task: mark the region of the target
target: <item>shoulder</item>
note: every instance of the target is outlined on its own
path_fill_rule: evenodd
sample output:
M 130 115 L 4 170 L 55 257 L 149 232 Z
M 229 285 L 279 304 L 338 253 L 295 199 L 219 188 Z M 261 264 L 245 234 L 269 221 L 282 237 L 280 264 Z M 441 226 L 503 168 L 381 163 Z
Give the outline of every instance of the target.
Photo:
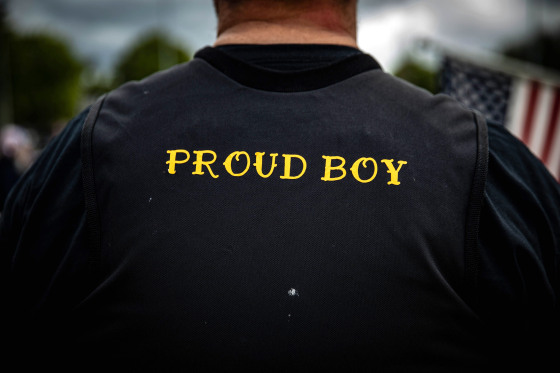
M 515 200 L 515 203 L 504 205 L 503 207 L 520 209 L 523 204 L 530 201 L 557 218 L 560 211 L 560 185 L 549 172 L 544 165 L 521 141 L 516 138 L 503 126 L 489 121 L 488 125 L 489 143 L 489 168 L 487 192 L 492 198 L 514 198 L 513 194 L 521 194 L 526 196 L 525 200 Z
M 483 310 L 490 318 L 505 324 L 516 317 L 525 322 L 530 322 L 525 318 L 539 314 L 541 320 L 548 320 L 545 316 L 555 305 L 560 291 L 557 276 L 559 269 L 557 259 L 560 255 L 560 186 L 542 163 L 530 151 L 525 145 L 499 124 L 488 123 L 489 151 L 488 174 L 484 197 L 484 203 L 481 218 L 479 242 L 481 264 L 480 273 L 480 293 Z M 504 317 L 505 313 L 512 316 Z
M 525 350 L 517 352 L 521 355 L 534 357 L 533 362 L 537 362 L 542 358 L 548 358 L 547 352 L 555 351 L 557 344 L 551 342 L 556 334 L 558 299 L 560 292 L 558 279 L 560 250 L 560 186 L 539 160 L 503 126 L 493 123 L 488 123 L 489 143 L 488 174 L 480 223 L 480 231 L 478 243 L 480 260 L 478 288 L 480 313 L 490 333 L 488 344 L 494 346 L 504 346 L 495 353 L 502 352 L 509 357 L 515 349 L 525 346 Z M 531 340 L 532 346 L 527 346 L 525 340 Z
M 31 167 L 21 178 L 16 185 L 8 198 L 8 202 L 23 198 L 22 193 L 27 189 L 32 189 L 37 190 L 43 188 L 48 180 L 59 176 L 57 172 L 64 173 L 65 168 L 68 171 L 70 164 L 80 164 L 80 145 L 81 131 L 89 110 L 89 106 L 69 122 L 61 132 L 53 138 L 41 152 L 41 154 Z
M 370 79 L 371 85 L 364 88 L 377 93 L 374 95 L 381 98 L 383 105 L 380 110 L 387 111 L 390 116 L 417 123 L 421 122 L 428 123 L 446 132 L 452 133 L 457 130 L 467 128 L 474 129 L 478 123 L 474 112 L 446 94 L 434 94 L 393 75 L 380 71 L 370 72 Z
M 83 213 L 83 197 L 81 179 L 81 147 L 80 143 L 82 127 L 89 111 L 88 107 L 68 123 L 61 133 L 51 140 L 34 163 L 19 180 L 10 193 L 6 201 L 0 224 L 0 239 L 3 250 L 3 259 L 13 263 L 17 263 L 38 247 L 46 248 L 49 244 L 49 240 L 64 239 L 63 232 L 57 237 L 56 231 L 68 229 L 69 224 L 63 225 L 64 221 L 69 222 L 73 225 L 77 224 L 76 216 L 79 218 Z M 39 253 L 46 253 L 40 249 Z
M 560 185 L 548 171 L 542 162 L 520 141 L 516 138 L 504 127 L 499 124 L 488 122 L 489 148 L 488 173 L 485 194 L 485 205 L 487 216 L 482 217 L 500 222 L 503 230 L 494 234 L 503 233 L 510 239 L 514 239 L 524 242 L 516 246 L 517 250 L 531 251 L 537 259 L 542 259 L 546 252 L 552 250 L 556 255 L 560 254 Z
M 503 126 L 490 122 L 488 126 L 489 140 L 489 154 L 487 183 L 485 193 L 485 208 L 487 215 L 482 218 L 490 219 L 500 226 L 494 237 L 502 235 L 502 239 L 513 240 L 512 244 L 519 254 L 527 255 L 547 265 L 551 263 L 550 258 L 560 254 L 560 185 L 548 171 L 542 162 L 533 155 L 529 149 Z
M 52 178 L 54 169 L 67 166 L 68 161 L 80 163 L 80 140 L 82 127 L 89 111 L 89 106 L 70 121 L 60 133 L 50 140 L 46 147 L 41 152 L 41 154 L 27 172 L 21 177 L 8 199 L 10 201 L 22 197 L 21 192 L 25 189 L 37 189 L 42 187 L 47 179 Z

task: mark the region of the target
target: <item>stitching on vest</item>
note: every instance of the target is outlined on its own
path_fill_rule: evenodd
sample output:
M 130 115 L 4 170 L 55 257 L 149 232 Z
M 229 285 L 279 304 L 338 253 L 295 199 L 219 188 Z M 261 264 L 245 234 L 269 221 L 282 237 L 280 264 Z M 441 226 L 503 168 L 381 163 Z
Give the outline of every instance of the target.
M 94 126 L 105 98 L 104 94 L 94 103 L 83 125 L 81 136 L 82 168 L 82 176 L 85 201 L 88 245 L 90 252 L 88 263 L 92 280 L 94 284 L 99 276 L 100 250 L 101 250 L 100 223 L 99 213 L 95 189 L 95 182 L 93 160 L 93 148 L 92 143 Z
M 473 111 L 473 118 L 476 126 L 477 136 L 477 148 L 476 161 L 471 189 L 467 214 L 465 242 L 465 274 L 467 293 L 475 306 L 477 303 L 477 292 L 479 265 L 479 256 L 478 239 L 480 218 L 483 202 L 483 198 L 486 181 L 488 165 L 488 138 L 486 120 L 478 113 Z

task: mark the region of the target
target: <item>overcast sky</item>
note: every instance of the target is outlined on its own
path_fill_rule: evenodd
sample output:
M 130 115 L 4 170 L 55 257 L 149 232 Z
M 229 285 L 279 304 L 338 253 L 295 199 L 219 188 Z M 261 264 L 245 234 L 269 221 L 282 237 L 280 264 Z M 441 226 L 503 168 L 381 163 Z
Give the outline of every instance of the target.
M 359 4 L 358 43 L 363 50 L 375 56 L 386 70 L 392 71 L 415 39 L 423 37 L 457 47 L 486 51 L 496 51 L 504 43 L 514 41 L 526 36 L 538 27 L 560 30 L 560 0 L 361 0 Z M 62 36 L 70 41 L 82 58 L 90 60 L 102 70 L 108 71 L 120 53 L 143 32 L 156 27 L 165 30 L 181 44 L 192 52 L 212 43 L 215 37 L 216 23 L 211 0 L 8 0 L 9 19 L 12 25 L 23 31 L 48 31 Z

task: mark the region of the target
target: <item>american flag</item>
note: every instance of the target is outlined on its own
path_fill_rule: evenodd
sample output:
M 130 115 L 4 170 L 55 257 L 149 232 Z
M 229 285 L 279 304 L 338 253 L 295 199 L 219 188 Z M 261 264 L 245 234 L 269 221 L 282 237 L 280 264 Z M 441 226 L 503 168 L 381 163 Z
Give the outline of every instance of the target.
M 545 164 L 550 172 L 560 181 L 560 83 L 508 73 L 454 57 L 446 56 L 443 60 L 441 73 L 442 91 L 458 100 L 468 107 L 478 110 L 488 119 L 505 125 L 508 130 L 526 144 L 531 151 Z

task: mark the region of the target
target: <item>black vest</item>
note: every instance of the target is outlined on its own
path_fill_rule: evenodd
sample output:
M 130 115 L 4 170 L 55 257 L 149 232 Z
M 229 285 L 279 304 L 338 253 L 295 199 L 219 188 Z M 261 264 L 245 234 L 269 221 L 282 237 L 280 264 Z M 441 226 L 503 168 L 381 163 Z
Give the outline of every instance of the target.
M 273 72 L 245 65 L 212 49 L 204 49 L 193 61 L 115 90 L 94 105 L 84 127 L 82 140 L 84 176 L 95 282 L 91 294 L 73 313 L 76 349 L 141 367 L 179 367 L 183 371 L 195 367 L 257 367 L 266 370 L 308 370 L 356 366 L 378 371 L 470 371 L 486 362 L 486 353 L 480 349 L 481 324 L 475 310 L 476 248 L 477 227 L 483 190 L 487 155 L 486 125 L 482 119 L 444 95 L 433 96 L 381 71 L 370 56 L 358 56 L 319 70 L 290 73 Z

